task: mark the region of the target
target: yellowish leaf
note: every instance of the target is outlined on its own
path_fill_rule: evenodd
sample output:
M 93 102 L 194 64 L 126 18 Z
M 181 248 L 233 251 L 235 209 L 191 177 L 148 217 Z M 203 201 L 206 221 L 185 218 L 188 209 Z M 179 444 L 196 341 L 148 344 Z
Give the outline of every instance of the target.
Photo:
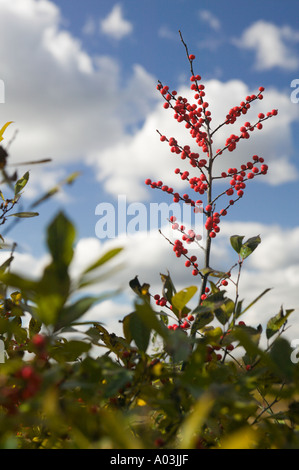
M 3 139 L 3 135 L 8 126 L 12 123 L 13 123 L 13 121 L 9 121 L 11 122 L 8 122 L 4 125 L 0 131 L 0 143 Z

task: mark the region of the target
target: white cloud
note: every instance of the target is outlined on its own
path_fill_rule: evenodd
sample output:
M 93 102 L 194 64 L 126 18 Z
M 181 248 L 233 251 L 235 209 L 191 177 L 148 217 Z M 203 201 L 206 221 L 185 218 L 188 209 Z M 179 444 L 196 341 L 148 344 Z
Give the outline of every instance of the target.
M 221 29 L 221 24 L 219 20 L 213 13 L 208 10 L 200 10 L 199 13 L 200 19 L 204 22 L 208 24 L 214 31 L 219 31 L 220 27 Z
M 100 26 L 102 33 L 106 34 L 114 39 L 119 40 L 128 35 L 132 33 L 133 29 L 132 23 L 127 20 L 123 17 L 123 13 L 122 8 L 120 4 L 116 4 L 111 11 L 107 17 L 100 22 Z
M 299 31 L 295 30 L 288 26 L 277 26 L 269 22 L 259 20 L 246 29 L 240 39 L 234 40 L 234 44 L 242 48 L 254 50 L 256 54 L 255 68 L 259 70 L 268 70 L 274 67 L 279 67 L 288 70 L 297 70 L 299 65 L 298 53 L 299 52 L 292 48 L 293 43 L 299 42 Z
M 159 29 L 158 32 L 158 36 L 162 38 L 173 40 L 177 40 L 179 38 L 179 34 L 174 32 L 166 25 L 162 25 Z
M 96 31 L 97 30 L 96 23 L 93 17 L 88 17 L 85 22 L 82 29 L 83 34 L 88 35 L 93 35 Z
M 136 64 L 127 79 L 123 81 L 123 74 L 117 61 L 108 56 L 91 56 L 84 49 L 80 41 L 60 26 L 62 22 L 60 10 L 51 1 L 21 0 L 0 0 L 0 13 L 2 21 L 1 33 L 5 40 L 5 46 L 0 50 L 1 78 L 5 85 L 6 102 L 2 109 L 2 120 L 13 120 L 15 124 L 9 127 L 4 135 L 8 142 L 16 128 L 19 132 L 10 150 L 10 161 L 14 162 L 52 158 L 52 163 L 40 169 L 32 167 L 32 182 L 39 179 L 39 186 L 44 185 L 44 189 L 48 189 L 56 167 L 69 163 L 81 162 L 96 151 L 102 151 L 113 143 L 125 138 L 128 126 L 137 126 L 148 111 L 150 104 L 156 101 L 155 80 L 142 66 Z

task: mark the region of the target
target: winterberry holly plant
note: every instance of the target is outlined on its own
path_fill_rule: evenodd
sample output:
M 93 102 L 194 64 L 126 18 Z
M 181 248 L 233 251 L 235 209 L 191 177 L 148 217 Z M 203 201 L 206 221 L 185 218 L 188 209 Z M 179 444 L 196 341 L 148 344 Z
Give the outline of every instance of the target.
M 175 173 L 183 180 L 188 182 L 191 194 L 181 194 L 161 181 L 154 182 L 149 178 L 144 182 L 152 188 L 161 190 L 171 195 L 174 203 L 180 203 L 190 205 L 194 211 L 202 211 L 205 218 L 206 241 L 204 249 L 204 256 L 189 256 L 187 246 L 196 243 L 201 239 L 201 235 L 197 234 L 192 229 L 185 233 L 185 227 L 179 224 L 175 216 L 171 216 L 169 220 L 173 229 L 181 233 L 181 239 L 177 238 L 174 242 L 170 242 L 177 257 L 185 257 L 185 267 L 190 267 L 194 276 L 200 276 L 202 280 L 200 297 L 203 301 L 207 296 L 207 282 L 211 273 L 210 266 L 210 261 L 212 241 L 220 231 L 221 220 L 229 213 L 230 207 L 242 199 L 246 191 L 246 185 L 255 178 L 267 174 L 268 166 L 264 161 L 263 157 L 256 155 L 251 156 L 246 162 L 238 162 L 238 167 L 231 167 L 219 174 L 215 172 L 215 160 L 225 159 L 225 152 L 233 152 L 241 141 L 249 139 L 252 132 L 263 128 L 263 122 L 277 115 L 278 110 L 274 109 L 265 113 L 259 113 L 254 123 L 247 122 L 244 118 L 254 102 L 263 99 L 264 87 L 261 86 L 256 94 L 246 96 L 239 104 L 231 108 L 222 122 L 213 126 L 211 113 L 201 76 L 195 73 L 194 68 L 195 54 L 189 54 L 188 48 L 180 32 L 181 40 L 185 48 L 190 67 L 190 73 L 191 89 L 194 94 L 194 102 L 190 103 L 187 99 L 179 95 L 176 90 L 170 91 L 169 87 L 159 81 L 157 88 L 164 101 L 163 108 L 172 110 L 174 118 L 187 129 L 194 142 L 194 146 L 180 144 L 174 136 L 167 137 L 159 131 L 161 142 L 167 142 L 171 152 L 177 155 L 179 159 L 189 161 L 191 167 L 190 171 L 184 171 L 179 168 L 175 168 Z M 214 149 L 213 140 L 215 134 L 224 126 L 228 128 L 238 120 L 241 122 L 239 134 L 229 134 L 221 148 Z M 224 191 L 215 195 L 215 182 L 221 180 L 228 186 Z M 226 286 L 231 272 L 227 272 L 220 280 L 220 284 Z M 247 243 L 256 245 L 258 238 Z M 236 242 L 232 246 L 237 247 Z

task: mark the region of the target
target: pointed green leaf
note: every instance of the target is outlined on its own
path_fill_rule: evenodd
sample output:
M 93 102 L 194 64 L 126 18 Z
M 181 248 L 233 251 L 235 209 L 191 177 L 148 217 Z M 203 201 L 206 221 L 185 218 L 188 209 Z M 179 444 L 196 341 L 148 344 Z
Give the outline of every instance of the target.
M 95 262 L 91 265 L 82 273 L 83 275 L 88 273 L 96 269 L 106 263 L 113 258 L 123 250 L 123 248 L 116 248 L 109 251 L 103 255 Z
M 29 172 L 27 171 L 23 176 L 23 177 L 18 180 L 15 185 L 14 192 L 15 190 L 15 196 L 19 194 L 26 185 L 28 183 L 29 177 Z
M 224 325 L 227 323 L 232 314 L 234 310 L 235 305 L 233 301 L 230 299 L 226 299 L 224 303 L 218 308 L 216 308 L 214 312 L 216 317 L 221 324 Z
M 101 300 L 102 296 L 96 297 L 85 297 L 80 299 L 71 305 L 67 306 L 62 309 L 58 318 L 55 326 L 55 330 L 59 330 L 61 328 L 69 325 L 84 315 L 90 308 Z M 103 300 L 107 298 L 107 296 L 103 296 Z
M 73 225 L 66 217 L 61 211 L 55 218 L 49 226 L 47 232 L 47 243 L 54 262 L 56 264 L 59 266 L 68 266 L 73 258 L 73 245 L 75 237 L 75 229 Z
M 244 259 L 248 257 L 257 247 L 261 242 L 261 240 L 260 236 L 254 236 L 256 237 L 252 237 L 245 242 L 242 246 L 240 250 L 240 256 Z
M 191 334 L 198 330 L 202 329 L 205 326 L 213 321 L 214 317 L 214 315 L 210 308 L 204 307 L 199 307 L 193 311 L 192 314 L 193 316 L 196 315 L 196 317 L 192 326 Z
M 144 317 L 144 313 L 140 309 L 139 313 L 135 312 L 130 316 L 129 321 L 129 327 L 132 338 L 135 341 L 136 345 L 141 351 L 146 352 L 148 347 L 150 338 L 151 330 L 145 322 L 143 321 Z
M 244 238 L 244 236 L 241 236 L 235 235 L 230 237 L 230 241 L 231 245 L 235 251 L 239 254 L 242 246 L 242 242 Z
M 278 314 L 271 318 L 270 319 L 267 324 L 266 333 L 267 339 L 269 339 L 276 333 L 277 333 L 286 321 L 290 314 L 294 311 L 293 309 L 287 310 L 286 309 L 286 314 L 284 314 L 284 311 L 282 306 Z
M 170 303 L 173 296 L 176 292 L 176 290 L 172 280 L 169 273 L 167 275 L 163 274 L 160 274 L 163 285 L 162 288 L 162 294 Z
M 156 331 L 164 340 L 169 336 L 169 331 L 165 325 L 162 321 L 158 319 L 158 317 L 156 313 L 147 302 L 140 303 L 136 302 L 135 306 L 135 310 L 147 328 Z
M 39 216 L 39 213 L 35 212 L 30 212 L 26 211 L 28 212 L 21 212 L 7 215 L 9 216 L 7 217 L 27 218 L 29 218 Z
M 241 313 L 242 315 L 248 310 L 261 298 L 268 292 L 272 289 L 270 288 L 265 289 L 256 299 L 254 299 Z

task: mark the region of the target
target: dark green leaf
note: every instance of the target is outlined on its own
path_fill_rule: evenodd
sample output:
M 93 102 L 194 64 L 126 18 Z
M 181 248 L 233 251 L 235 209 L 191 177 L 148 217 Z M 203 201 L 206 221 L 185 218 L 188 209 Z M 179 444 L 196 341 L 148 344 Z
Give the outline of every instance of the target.
M 50 351 L 51 356 L 58 362 L 72 362 L 76 360 L 84 353 L 89 352 L 91 345 L 81 341 L 72 340 L 68 342 L 62 343 L 51 348 Z
M 210 309 L 206 307 L 199 307 L 192 312 L 193 316 L 196 315 L 195 321 L 194 322 L 192 326 L 192 333 L 202 328 L 213 321 L 214 317 L 214 315 Z
M 216 317 L 221 324 L 224 325 L 227 323 L 234 310 L 235 305 L 233 301 L 230 299 L 226 299 L 218 309 L 217 307 L 214 311 Z
M 169 273 L 167 275 L 163 274 L 160 274 L 163 285 L 162 288 L 162 294 L 170 303 L 173 296 L 176 292 L 176 290 Z
M 292 349 L 289 343 L 286 339 L 282 338 L 277 338 L 272 347 L 270 351 L 270 356 L 274 364 L 277 371 L 277 374 L 285 380 L 291 380 L 295 371 L 295 367 L 291 360 Z
M 132 338 L 135 341 L 136 345 L 141 351 L 146 352 L 149 342 L 150 338 L 151 330 L 144 321 L 144 314 L 147 314 L 141 310 L 139 310 L 139 313 L 135 312 L 130 315 L 129 322 L 129 327 Z
M 71 305 L 64 307 L 61 311 L 57 322 L 55 326 L 55 330 L 59 330 L 59 329 L 68 325 L 75 321 L 84 315 L 93 305 L 97 303 L 102 299 L 102 296 L 96 297 L 85 297 L 80 299 Z M 103 298 L 107 299 L 105 295 Z
M 244 236 L 241 236 L 235 235 L 230 237 L 230 241 L 231 245 L 235 251 L 239 254 L 242 246 L 242 242 L 244 238 Z
M 261 242 L 261 240 L 260 236 L 254 236 L 256 237 L 252 237 L 245 242 L 242 246 L 240 250 L 240 256 L 244 259 L 248 257 L 257 247 Z
M 282 306 L 278 314 L 271 318 L 270 319 L 267 324 L 266 333 L 267 339 L 269 339 L 276 333 L 277 333 L 286 321 L 290 314 L 294 311 L 293 309 L 289 310 L 286 310 L 286 314 L 284 314 L 283 308 Z
M 61 211 L 55 218 L 49 226 L 47 232 L 47 243 L 55 265 L 60 266 L 68 266 L 72 260 L 73 254 L 73 245 L 75 237 L 75 231 L 74 227 L 70 221 L 66 217 Z
M 30 338 L 34 336 L 36 334 L 41 330 L 42 323 L 33 317 L 31 317 L 29 324 L 29 334 Z

